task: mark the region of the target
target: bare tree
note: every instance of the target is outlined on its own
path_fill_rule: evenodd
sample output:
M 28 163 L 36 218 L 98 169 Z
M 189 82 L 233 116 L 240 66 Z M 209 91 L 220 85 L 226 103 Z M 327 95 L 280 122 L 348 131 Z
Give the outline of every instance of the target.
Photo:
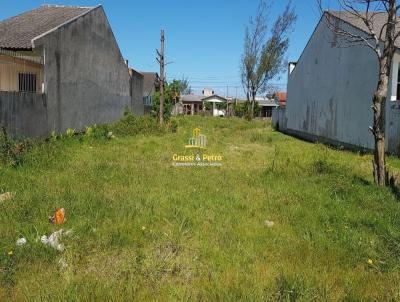
M 159 118 L 160 124 L 164 124 L 164 109 L 165 97 L 164 93 L 165 87 L 165 61 L 164 52 L 165 38 L 164 31 L 162 28 L 161 33 L 161 46 L 160 51 L 156 49 L 158 57 L 156 58 L 160 66 L 160 80 L 159 78 L 160 84 L 160 99 Z
M 395 27 L 398 21 L 396 16 L 398 11 L 397 0 L 336 0 L 341 10 L 345 12 L 358 21 L 365 27 L 364 31 L 354 31 L 337 17 L 328 12 L 323 13 L 323 0 L 317 0 L 318 5 L 322 13 L 329 28 L 335 33 L 339 40 L 338 46 L 350 47 L 356 45 L 363 45 L 369 47 L 377 57 L 379 63 L 378 76 L 378 83 L 372 100 L 373 120 L 373 124 L 370 128 L 373 134 L 375 142 L 374 147 L 373 172 L 374 180 L 377 185 L 382 186 L 388 185 L 388 172 L 386 168 L 385 155 L 385 105 L 388 92 L 388 86 L 394 54 L 396 49 L 395 42 L 400 34 L 400 31 Z
M 179 91 L 180 89 L 180 94 L 191 94 L 192 90 L 191 86 L 187 77 L 183 76 L 181 80 L 180 79 L 180 84 Z
M 278 15 L 271 28 L 269 36 L 267 35 L 268 29 L 268 16 L 270 12 L 270 5 L 268 5 L 266 0 L 261 0 L 254 18 L 250 18 L 249 24 L 246 28 L 244 42 L 244 52 L 241 59 L 241 80 L 247 99 L 251 104 L 251 111 L 254 115 L 254 104 L 257 93 L 266 91 L 268 87 L 268 82 L 282 72 L 286 67 L 285 54 L 289 45 L 289 35 L 297 18 L 290 0 L 282 14 Z

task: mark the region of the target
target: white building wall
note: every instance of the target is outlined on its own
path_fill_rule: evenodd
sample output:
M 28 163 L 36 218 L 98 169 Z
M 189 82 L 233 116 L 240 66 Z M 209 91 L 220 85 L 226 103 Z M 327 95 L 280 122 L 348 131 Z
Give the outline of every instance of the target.
M 372 125 L 373 115 L 371 108 L 373 94 L 377 85 L 378 73 L 378 61 L 372 50 L 364 46 L 340 47 L 334 44 L 335 36 L 322 19 L 305 49 L 289 78 L 288 85 L 288 95 L 286 111 L 287 125 L 287 131 L 304 137 L 304 138 L 370 149 L 374 146 L 373 136 L 368 127 Z

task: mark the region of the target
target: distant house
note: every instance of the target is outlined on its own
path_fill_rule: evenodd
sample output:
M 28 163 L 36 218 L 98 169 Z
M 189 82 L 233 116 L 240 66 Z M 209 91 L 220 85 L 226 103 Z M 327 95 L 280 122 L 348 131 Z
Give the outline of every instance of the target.
M 195 95 L 191 94 L 187 95 L 181 95 L 180 98 L 180 102 L 178 102 L 175 106 L 175 113 L 177 114 L 190 115 L 196 115 L 203 111 L 203 103 L 202 96 Z
M 278 92 L 275 94 L 275 98 L 278 102 L 279 106 L 286 106 L 287 93 L 285 92 Z
M 372 98 L 378 82 L 378 59 L 371 49 L 362 45 L 353 45 L 349 47 L 341 47 L 340 38 L 328 27 L 327 18 L 331 18 L 337 26 L 358 35 L 367 36 L 367 32 L 365 24 L 348 12 L 327 11 L 321 18 L 297 63 L 291 65 L 288 83 L 288 92 L 285 112 L 279 127 L 287 133 L 301 137 L 308 140 L 318 141 L 358 149 L 374 149 L 374 139 L 369 127 L 373 125 Z M 400 154 L 400 67 L 400 40 L 396 42 L 397 47 L 392 66 L 392 71 L 389 83 L 386 108 L 386 123 L 385 127 L 386 137 L 386 152 Z M 375 32 L 379 32 L 382 28 L 387 15 L 383 13 L 377 13 L 373 15 L 374 20 Z
M 222 107 L 219 106 L 224 105 L 225 108 L 227 103 L 228 103 L 228 99 L 224 97 L 215 94 L 204 97 L 202 100 L 205 103 L 211 103 L 212 105 L 212 115 L 216 117 L 217 116 L 225 116 L 226 114 L 226 110 L 221 108 Z
M 146 113 L 150 112 L 153 104 L 153 96 L 155 92 L 159 90 L 159 78 L 158 73 L 154 72 L 140 72 L 143 76 L 143 92 L 144 106 L 144 110 Z
M 108 123 L 120 118 L 126 105 L 133 110 L 140 106 L 141 100 L 133 96 L 131 77 L 102 6 L 90 7 L 76 7 L 49 5 L 44 6 L 0 22 L 0 124 L 6 127 L 11 134 L 17 136 L 44 136 L 53 131 L 62 132 L 69 128 L 82 129 L 87 125 Z
M 261 98 L 256 98 L 256 103 L 257 101 L 259 108 L 260 106 L 260 111 L 258 115 L 258 117 L 263 118 L 269 118 L 272 116 L 272 112 L 273 108 L 275 108 L 279 106 L 279 105 L 278 101 L 274 98 L 263 97 Z
M 270 97 L 257 97 L 256 96 L 255 101 L 260 108 L 260 110 L 258 113 L 257 118 L 271 118 L 274 107 L 275 108 L 279 106 L 279 104 L 278 100 L 272 97 L 272 96 Z M 239 104 L 244 104 L 248 101 L 245 99 L 239 99 L 234 101 L 234 103 Z
M 212 89 L 207 89 L 207 88 L 202 91 L 202 95 L 189 94 L 187 95 L 181 95 L 179 101 L 175 105 L 174 112 L 175 114 L 192 115 L 196 115 L 202 113 L 208 113 L 213 116 L 225 116 L 225 110 L 220 110 L 220 104 L 225 104 L 229 101 L 226 98 L 216 95 Z

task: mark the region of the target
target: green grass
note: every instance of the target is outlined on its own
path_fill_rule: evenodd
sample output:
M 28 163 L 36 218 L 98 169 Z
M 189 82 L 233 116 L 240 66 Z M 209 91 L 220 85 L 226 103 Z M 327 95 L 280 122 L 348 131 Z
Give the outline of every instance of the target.
M 15 192 L 14 199 L 0 204 L 0 301 L 98 301 L 165 300 L 238 301 L 400 301 L 400 204 L 390 190 L 377 188 L 372 183 L 371 156 L 330 149 L 322 145 L 307 143 L 273 131 L 268 122 L 198 117 L 178 119 L 178 133 L 137 135 L 132 137 L 118 137 L 114 140 L 69 138 L 37 145 L 23 157 L 22 164 L 16 167 L 3 167 L 0 171 L 0 192 Z M 224 155 L 223 167 L 172 167 L 172 155 L 185 153 L 184 147 L 194 127 L 200 127 L 209 140 L 209 153 Z M 57 252 L 35 240 L 60 228 L 49 224 L 48 217 L 56 207 L 65 207 L 67 220 L 63 228 L 73 230 L 73 235 L 62 242 L 67 246 L 63 253 Z M 392 170 L 400 170 L 400 160 L 390 157 L 388 161 Z M 21 236 L 27 237 L 28 245 L 16 248 L 15 241 Z M 59 259 L 65 260 L 69 266 L 62 270 Z M 275 223 L 272 228 L 265 227 L 265 219 Z

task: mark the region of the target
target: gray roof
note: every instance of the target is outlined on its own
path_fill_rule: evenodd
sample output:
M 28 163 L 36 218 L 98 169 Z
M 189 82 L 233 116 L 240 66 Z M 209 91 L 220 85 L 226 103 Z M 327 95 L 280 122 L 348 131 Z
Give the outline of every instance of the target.
M 9 49 L 32 49 L 32 40 L 37 37 L 46 33 L 90 11 L 96 7 L 75 7 L 67 6 L 43 5 L 43 6 L 8 19 L 0 21 L 0 48 Z
M 369 33 L 368 27 L 364 24 L 363 20 L 356 16 L 352 13 L 345 11 L 325 11 L 329 14 L 367 33 Z M 373 21 L 373 29 L 378 35 L 382 28 L 387 22 L 388 14 L 385 12 L 369 12 L 368 17 L 371 17 Z M 395 43 L 396 47 L 400 48 L 400 41 L 396 39 Z M 400 24 L 396 24 L 396 31 L 400 31 Z M 366 16 L 366 12 L 359 12 L 362 16 Z M 382 38 L 383 42 L 385 38 L 384 33 Z M 397 17 L 397 20 L 400 21 L 400 17 Z
M 185 102 L 202 102 L 202 100 L 203 96 L 193 95 L 194 94 L 191 94 L 187 95 L 181 95 L 180 97 L 180 101 Z
M 154 72 L 140 72 L 143 76 L 143 95 L 144 97 L 149 96 L 154 93 L 156 89 L 158 86 L 158 73 Z
M 266 107 L 276 107 L 280 104 L 274 99 L 264 99 L 266 100 L 261 100 L 257 101 L 259 106 Z
M 273 99 L 265 99 L 263 100 L 256 100 L 259 106 L 266 107 L 276 107 L 280 104 L 279 103 L 277 100 Z M 238 98 L 237 103 L 245 103 L 248 101 L 245 99 L 239 99 Z M 233 102 L 236 102 L 236 100 L 233 100 Z

